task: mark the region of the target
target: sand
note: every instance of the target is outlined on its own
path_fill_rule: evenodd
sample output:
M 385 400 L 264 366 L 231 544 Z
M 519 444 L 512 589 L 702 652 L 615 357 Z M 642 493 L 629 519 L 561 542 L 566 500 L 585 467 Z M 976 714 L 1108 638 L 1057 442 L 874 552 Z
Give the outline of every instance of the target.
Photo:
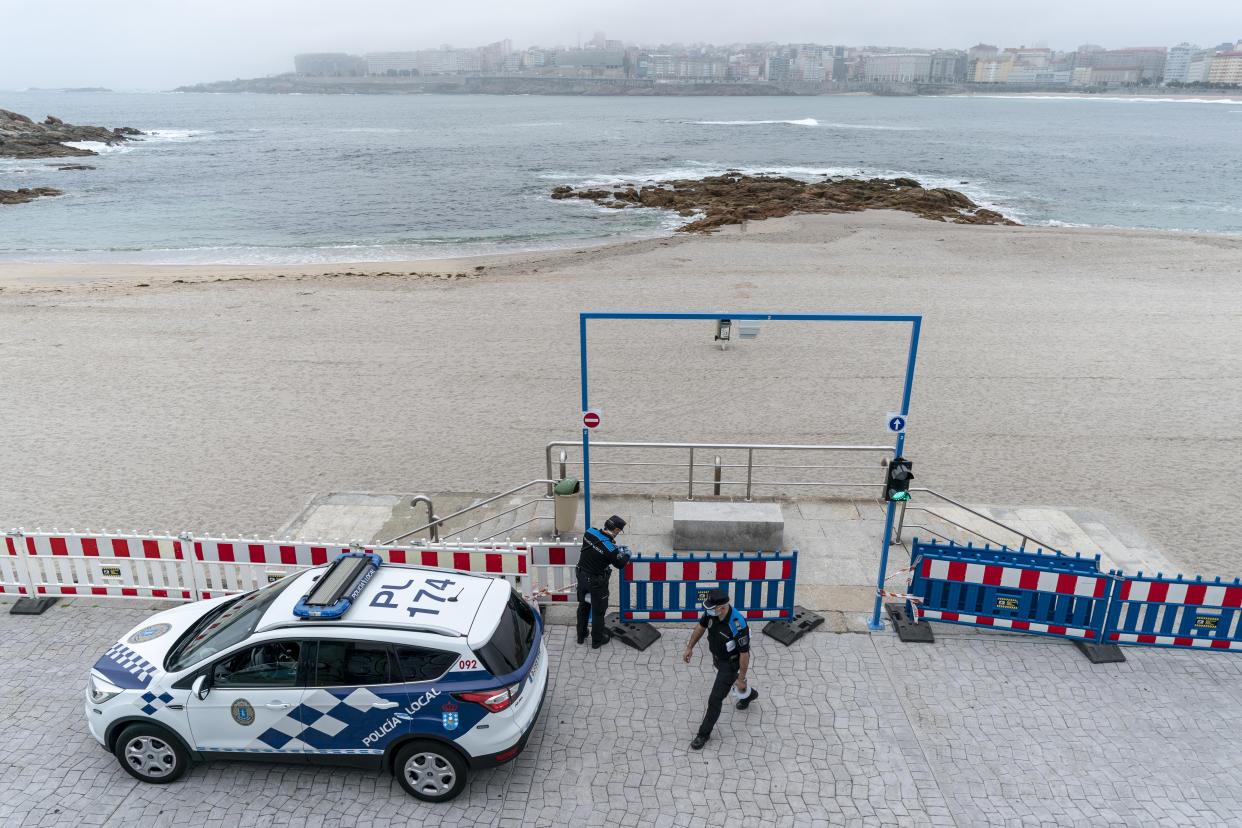
M 906 451 L 915 462 L 916 483 L 968 502 L 1098 509 L 1134 526 L 1189 573 L 1242 576 L 1234 545 L 1242 444 L 1236 432 L 1242 400 L 1242 238 L 1113 230 L 954 226 L 892 212 L 774 219 L 706 237 L 678 237 L 585 249 L 462 260 L 282 268 L 0 264 L 0 525 L 270 535 L 318 492 L 498 491 L 544 475 L 544 445 L 580 437 L 579 311 L 883 313 L 924 315 Z M 763 323 L 759 338 L 720 350 L 708 322 L 598 322 L 590 326 L 591 405 L 604 411 L 602 439 L 883 445 L 883 414 L 899 408 L 909 326 L 867 323 Z

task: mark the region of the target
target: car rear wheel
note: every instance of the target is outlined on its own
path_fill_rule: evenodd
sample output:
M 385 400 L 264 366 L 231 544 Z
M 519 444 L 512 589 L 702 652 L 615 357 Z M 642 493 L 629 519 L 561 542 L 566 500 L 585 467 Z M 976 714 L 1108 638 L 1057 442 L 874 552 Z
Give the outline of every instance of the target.
M 404 746 L 397 755 L 393 772 L 404 789 L 416 798 L 431 802 L 440 802 L 452 799 L 462 791 L 467 781 L 467 765 L 459 752 L 443 744 L 432 741 L 416 741 Z
M 134 777 L 145 782 L 159 784 L 172 782 L 184 775 L 189 765 L 189 756 L 180 743 L 162 728 L 151 725 L 135 725 L 126 729 L 117 740 L 114 753 L 123 768 Z

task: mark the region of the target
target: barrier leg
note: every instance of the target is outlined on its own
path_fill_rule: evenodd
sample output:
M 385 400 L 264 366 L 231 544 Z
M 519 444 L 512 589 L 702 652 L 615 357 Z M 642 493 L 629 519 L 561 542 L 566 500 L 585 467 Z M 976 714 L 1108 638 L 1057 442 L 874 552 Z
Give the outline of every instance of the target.
M 1119 573 L 1110 570 L 1110 586 L 1104 600 L 1104 606 L 1100 623 L 1096 629 L 1094 642 L 1075 640 L 1074 643 L 1092 664 L 1125 662 L 1126 658 L 1119 645 L 1109 641 L 1113 609 L 1113 602 L 1124 580 Z
M 59 601 L 59 597 L 38 597 L 28 563 L 27 551 L 22 532 L 9 532 L 6 539 L 14 554 L 14 564 L 18 575 L 26 591 L 26 597 L 19 598 L 10 609 L 9 615 L 40 615 Z

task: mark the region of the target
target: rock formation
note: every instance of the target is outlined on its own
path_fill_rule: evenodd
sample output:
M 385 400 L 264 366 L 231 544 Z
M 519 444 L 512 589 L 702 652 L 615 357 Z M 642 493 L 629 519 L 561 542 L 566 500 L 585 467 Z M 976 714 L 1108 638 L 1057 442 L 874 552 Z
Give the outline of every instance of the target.
M 0 204 L 18 204 L 28 202 L 40 197 L 62 195 L 62 191 L 47 187 L 38 187 L 36 188 L 23 188 L 16 190 L 0 190 Z
M 925 189 L 917 181 L 908 178 L 863 180 L 846 178 L 827 178 L 823 181 L 810 183 L 788 177 L 744 175 L 735 171 L 699 179 L 685 179 L 645 186 L 641 188 L 576 190 L 567 186 L 554 188 L 552 199 L 583 198 L 609 208 L 654 207 L 674 211 L 693 220 L 678 229 L 682 232 L 711 232 L 721 226 L 798 213 L 843 213 L 874 209 L 896 209 L 914 213 L 928 219 L 964 224 L 1018 224 L 994 211 L 982 208 L 960 192 L 942 188 Z
M 90 156 L 99 154 L 91 150 L 67 146 L 64 142 L 98 142 L 111 145 L 125 141 L 143 133 L 138 130 L 128 127 L 109 128 L 94 126 L 79 126 L 65 123 L 58 118 L 49 115 L 42 123 L 36 123 L 24 116 L 10 111 L 0 109 L 0 157 L 23 158 L 51 158 L 69 156 Z

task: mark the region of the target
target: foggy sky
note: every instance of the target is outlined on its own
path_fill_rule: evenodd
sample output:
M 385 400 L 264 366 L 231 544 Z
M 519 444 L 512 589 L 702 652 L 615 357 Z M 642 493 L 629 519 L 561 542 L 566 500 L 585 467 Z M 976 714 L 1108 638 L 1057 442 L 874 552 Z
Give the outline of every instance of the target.
M 1042 46 L 1066 51 L 1087 43 L 1113 48 L 1174 45 L 1184 40 L 1205 47 L 1242 38 L 1242 18 L 1237 0 L 1207 0 L 1180 4 L 1150 0 L 1053 0 L 1028 4 L 989 4 L 959 0 L 788 0 L 774 3 L 749 0 L 626 0 L 604 4 L 570 0 L 473 0 L 451 3 L 402 0 L 126 0 L 120 3 L 78 0 L 44 3 L 5 0 L 0 17 L 0 90 L 96 86 L 122 90 L 159 90 L 192 83 L 255 77 L 292 71 L 294 54 L 319 51 L 364 52 L 476 46 L 508 38 L 516 48 L 570 46 L 589 41 L 597 31 L 631 44 L 760 42 L 903 46 L 914 48 L 966 48 L 981 42 L 999 46 Z

